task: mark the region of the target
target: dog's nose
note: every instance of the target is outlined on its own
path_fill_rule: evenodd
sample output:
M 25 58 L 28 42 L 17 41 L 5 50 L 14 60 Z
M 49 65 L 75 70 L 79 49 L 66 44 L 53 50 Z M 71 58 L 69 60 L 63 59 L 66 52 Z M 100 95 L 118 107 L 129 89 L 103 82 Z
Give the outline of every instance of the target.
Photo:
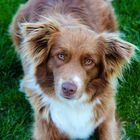
M 65 98 L 71 98 L 75 93 L 77 89 L 77 87 L 74 83 L 68 82 L 66 82 L 62 84 L 62 88 L 63 94 Z

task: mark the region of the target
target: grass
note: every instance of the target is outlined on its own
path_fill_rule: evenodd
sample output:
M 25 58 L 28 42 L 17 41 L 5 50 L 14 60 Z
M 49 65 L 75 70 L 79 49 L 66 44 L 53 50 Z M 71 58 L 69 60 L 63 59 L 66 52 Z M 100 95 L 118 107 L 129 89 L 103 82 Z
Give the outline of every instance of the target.
M 10 23 L 13 16 L 17 9 L 19 4 L 24 2 L 26 0 L 0 0 L 0 140 L 28 140 L 30 136 L 30 130 L 32 123 L 32 113 L 30 106 L 26 100 L 23 94 L 18 91 L 18 82 L 22 75 L 22 71 L 21 67 L 20 62 L 17 58 L 14 48 L 8 34 L 8 27 Z M 125 70 L 124 75 L 124 82 L 119 81 L 121 86 L 119 88 L 119 92 L 116 99 L 117 101 L 117 111 L 118 115 L 123 123 L 125 131 L 122 131 L 123 135 L 123 140 L 140 140 L 140 54 L 138 51 L 136 55 L 137 60 L 133 60 L 129 69 Z M 118 19 L 119 24 L 120 26 L 120 30 L 126 35 L 125 39 L 129 41 L 138 46 L 140 46 L 140 0 L 117 0 L 113 2 Z

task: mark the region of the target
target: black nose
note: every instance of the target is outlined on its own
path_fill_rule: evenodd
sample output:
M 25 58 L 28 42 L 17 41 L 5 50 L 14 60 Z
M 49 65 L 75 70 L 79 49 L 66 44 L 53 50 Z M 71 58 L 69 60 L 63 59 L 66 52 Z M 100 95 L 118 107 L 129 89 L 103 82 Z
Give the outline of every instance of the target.
M 63 96 L 67 98 L 70 98 L 76 93 L 77 87 L 74 83 L 68 82 L 66 82 L 62 84 L 62 86 Z

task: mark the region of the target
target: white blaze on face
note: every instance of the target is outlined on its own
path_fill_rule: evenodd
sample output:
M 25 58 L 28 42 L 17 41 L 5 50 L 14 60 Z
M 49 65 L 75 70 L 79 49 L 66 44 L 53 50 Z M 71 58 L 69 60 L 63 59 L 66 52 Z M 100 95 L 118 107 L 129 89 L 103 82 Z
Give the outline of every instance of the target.
M 65 81 L 62 79 L 58 79 L 60 80 L 55 81 L 55 91 L 57 96 L 61 96 L 62 88 L 62 83 Z
M 77 85 L 78 91 L 82 89 L 83 83 L 83 82 L 81 78 L 77 76 L 73 76 L 72 81 L 73 79 L 73 82 Z

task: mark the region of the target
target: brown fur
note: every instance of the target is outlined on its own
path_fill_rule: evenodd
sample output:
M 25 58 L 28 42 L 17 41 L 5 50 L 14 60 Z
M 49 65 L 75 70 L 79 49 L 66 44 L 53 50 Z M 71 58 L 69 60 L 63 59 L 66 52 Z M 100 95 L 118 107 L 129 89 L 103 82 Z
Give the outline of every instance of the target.
M 101 102 L 93 108 L 93 115 L 91 123 L 98 122 L 103 117 L 106 119 L 98 126 L 99 138 L 101 140 L 120 140 L 119 129 L 115 116 L 115 105 L 112 79 L 117 77 L 121 72 L 124 64 L 128 63 L 133 53 L 133 45 L 127 42 L 122 40 L 114 34 L 117 29 L 115 18 L 111 4 L 109 0 L 55 0 L 29 0 L 28 2 L 20 7 L 12 22 L 11 29 L 12 38 L 17 51 L 20 55 L 24 72 L 23 86 L 35 113 L 35 122 L 33 136 L 33 140 L 63 140 L 70 139 L 68 134 L 62 132 L 57 128 L 52 120 L 48 105 L 44 104 L 42 101 L 44 96 L 57 101 L 58 99 L 56 95 L 56 86 L 58 83 L 59 79 L 69 80 L 72 78 L 72 74 L 78 75 L 83 83 L 84 83 L 75 96 L 78 101 L 85 91 L 85 93 L 88 98 L 83 104 L 89 104 L 94 103 L 97 99 Z M 32 80 L 32 75 L 34 76 L 37 83 L 35 87 L 29 86 Z M 61 52 L 65 55 L 65 60 L 61 61 L 58 56 Z M 87 59 L 92 60 L 92 64 L 86 65 L 85 63 Z M 39 94 L 36 87 L 39 86 L 43 93 Z M 47 113 L 47 119 L 45 118 Z

